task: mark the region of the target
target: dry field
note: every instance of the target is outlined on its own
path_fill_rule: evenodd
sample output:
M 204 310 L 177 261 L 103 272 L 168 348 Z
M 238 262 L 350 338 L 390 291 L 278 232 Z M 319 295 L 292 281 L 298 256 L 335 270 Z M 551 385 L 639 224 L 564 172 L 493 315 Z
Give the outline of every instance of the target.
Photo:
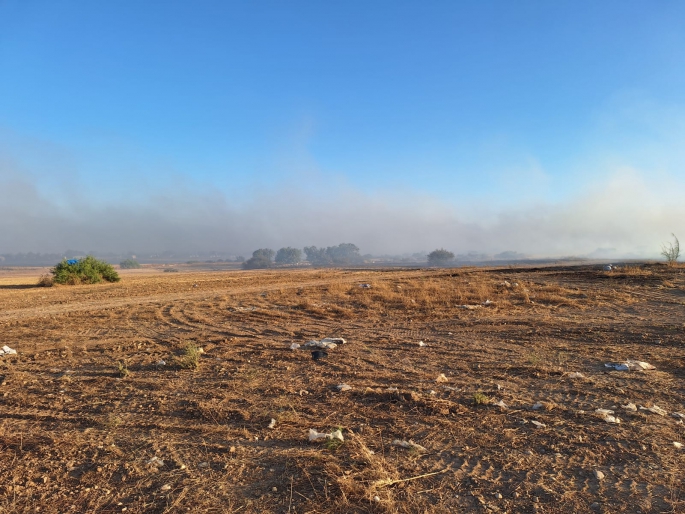
M 653 265 L 606 272 L 591 267 L 527 269 L 231 271 L 162 273 L 151 270 L 124 271 L 118 284 L 44 288 L 34 287 L 39 274 L 0 270 L 0 344 L 15 348 L 19 355 L 0 358 L 0 513 L 143 512 L 289 513 L 606 512 L 685 512 L 685 448 L 685 427 L 673 413 L 685 413 L 685 269 Z M 315 362 L 307 349 L 290 350 L 289 345 L 326 337 L 344 337 L 348 343 L 329 351 L 328 358 Z M 625 372 L 607 369 L 603 363 L 628 359 L 647 361 L 657 370 Z M 327 432 L 340 428 L 345 441 L 308 442 L 309 429 Z M 612 409 L 621 423 L 607 423 L 595 409 Z M 394 440 L 415 442 L 410 448 L 393 445 Z M 340 393 L 335 386 L 344 383 L 352 389 Z

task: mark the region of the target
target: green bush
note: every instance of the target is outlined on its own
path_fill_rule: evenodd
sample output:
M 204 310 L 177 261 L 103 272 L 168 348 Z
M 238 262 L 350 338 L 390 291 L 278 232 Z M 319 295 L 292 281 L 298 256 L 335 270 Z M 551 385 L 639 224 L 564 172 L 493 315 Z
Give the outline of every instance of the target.
M 140 264 L 137 260 L 133 259 L 126 259 L 120 263 L 120 267 L 123 269 L 134 269 L 141 268 Z
M 121 278 L 110 264 L 96 259 L 92 256 L 89 256 L 71 263 L 65 259 L 55 266 L 51 271 L 53 277 L 54 283 L 67 285 L 90 284 L 99 283 L 103 281 L 112 282 L 118 282 Z

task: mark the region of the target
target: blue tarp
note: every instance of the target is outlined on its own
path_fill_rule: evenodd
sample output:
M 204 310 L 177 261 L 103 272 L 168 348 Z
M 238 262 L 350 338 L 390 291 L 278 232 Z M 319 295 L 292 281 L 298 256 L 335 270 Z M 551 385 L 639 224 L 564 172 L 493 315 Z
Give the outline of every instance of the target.
M 67 259 L 67 264 L 70 265 L 74 265 L 78 263 L 80 261 L 77 259 L 69 259 L 68 261 Z

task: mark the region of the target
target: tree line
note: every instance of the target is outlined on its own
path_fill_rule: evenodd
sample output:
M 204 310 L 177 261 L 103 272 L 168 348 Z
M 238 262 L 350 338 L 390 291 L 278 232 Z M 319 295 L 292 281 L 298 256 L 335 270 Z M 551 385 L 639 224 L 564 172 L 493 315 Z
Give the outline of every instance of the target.
M 270 267 L 274 264 L 285 265 L 292 265 L 302 262 L 304 253 L 306 260 L 313 265 L 318 266 L 341 266 L 361 263 L 363 260 L 356 245 L 349 243 L 343 243 L 336 246 L 324 247 L 319 248 L 312 246 L 305 247 L 303 251 L 297 248 L 287 247 L 282 248 L 275 252 L 271 249 L 267 248 L 258 249 L 253 252 L 252 257 L 243 263 L 243 269 L 257 269 Z

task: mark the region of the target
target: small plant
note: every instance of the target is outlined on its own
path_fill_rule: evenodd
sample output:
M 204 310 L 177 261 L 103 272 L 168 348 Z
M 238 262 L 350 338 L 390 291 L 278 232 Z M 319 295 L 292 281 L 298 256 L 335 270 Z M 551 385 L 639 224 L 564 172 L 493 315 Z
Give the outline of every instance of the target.
M 680 255 L 679 241 L 677 237 L 672 232 L 672 236 L 675 242 L 669 242 L 668 245 L 663 243 L 662 248 L 661 255 L 665 257 L 667 261 L 669 266 L 675 265 Z
M 112 282 L 117 282 L 121 279 L 110 263 L 95 259 L 93 256 L 88 256 L 78 260 L 74 259 L 70 260 L 65 259 L 55 266 L 51 271 L 54 283 L 66 285 L 90 284 L 99 283 L 103 281 Z
M 121 378 L 125 378 L 130 375 L 130 372 L 125 361 L 119 361 L 117 362 L 118 368 L 118 373 Z
M 488 396 L 481 392 L 476 392 L 473 397 L 473 401 L 475 405 L 488 405 L 491 401 L 491 400 Z
M 127 259 L 121 262 L 120 261 L 120 265 L 121 269 L 136 269 L 141 268 L 141 265 L 137 260 L 133 259 Z
M 54 285 L 54 281 L 52 276 L 47 274 L 43 274 L 39 279 L 38 284 L 38 286 L 43 287 L 51 287 Z
M 197 369 L 199 365 L 199 358 L 202 352 L 194 343 L 190 343 L 185 347 L 184 352 L 182 356 L 176 359 L 178 366 L 184 369 Z

